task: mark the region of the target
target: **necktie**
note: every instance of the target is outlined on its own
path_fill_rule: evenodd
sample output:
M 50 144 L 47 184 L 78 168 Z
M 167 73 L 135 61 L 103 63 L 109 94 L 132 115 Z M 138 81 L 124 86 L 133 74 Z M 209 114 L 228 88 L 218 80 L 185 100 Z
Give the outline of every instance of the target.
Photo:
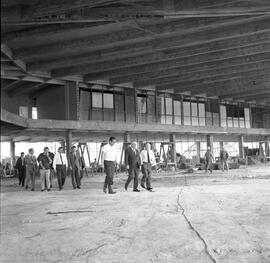
M 150 162 L 150 158 L 148 150 L 147 152 L 147 160 L 149 164 Z
M 61 153 L 60 154 L 61 163 L 63 166 L 63 161 Z
M 33 155 L 31 155 L 31 159 L 33 163 Z

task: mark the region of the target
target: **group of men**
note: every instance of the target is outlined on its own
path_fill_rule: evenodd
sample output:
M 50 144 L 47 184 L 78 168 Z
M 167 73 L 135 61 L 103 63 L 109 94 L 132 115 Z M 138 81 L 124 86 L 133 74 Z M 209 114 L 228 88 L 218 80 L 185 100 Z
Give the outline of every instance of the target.
M 210 173 L 212 173 L 212 163 L 214 162 L 214 158 L 212 153 L 210 147 L 208 147 L 204 157 L 205 157 L 205 171 L 207 174 L 209 169 Z M 228 163 L 229 155 L 227 151 L 223 148 L 222 148 L 220 152 L 220 158 L 221 168 L 224 173 L 224 169 L 226 169 L 227 173 L 229 171 L 229 167 Z
M 148 142 L 144 145 L 144 149 L 140 152 L 137 148 L 137 144 L 135 141 L 131 143 L 130 147 L 126 149 L 125 154 L 125 164 L 128 171 L 128 178 L 125 184 L 125 190 L 127 190 L 130 183 L 133 179 L 133 192 L 141 192 L 138 188 L 139 182 L 139 172 L 141 167 L 143 175 L 141 181 L 141 187 L 146 189 L 151 192 L 153 191 L 151 184 L 152 167 L 157 165 L 156 164 L 154 152 L 151 150 L 151 146 Z M 112 188 L 113 182 L 114 172 L 116 171 L 117 159 L 117 152 L 115 147 L 116 137 L 109 137 L 109 143 L 102 148 L 101 163 L 104 168 L 106 175 L 103 188 L 104 193 L 107 193 L 107 188 L 109 194 L 115 194 Z
M 41 187 L 41 191 L 45 190 L 50 191 L 52 187 L 53 174 L 56 173 L 57 177 L 58 184 L 59 190 L 63 190 L 68 169 L 70 170 L 71 177 L 72 181 L 72 185 L 74 189 L 80 189 L 81 185 L 82 171 L 82 160 L 79 152 L 76 146 L 72 146 L 71 151 L 67 158 L 66 154 L 64 152 L 62 147 L 58 147 L 58 151 L 55 155 L 49 151 L 49 147 L 45 147 L 43 152 L 37 158 L 34 154 L 34 148 L 29 149 L 27 156 L 24 152 L 22 152 L 16 163 L 15 168 L 18 170 L 19 184 L 26 189 L 31 189 L 31 191 L 35 191 L 35 178 L 38 171 L 40 175 Z
M 22 152 L 20 157 L 17 161 L 16 166 L 18 170 L 19 182 L 26 189 L 30 188 L 33 192 L 35 189 L 35 176 L 38 170 L 39 170 L 41 182 L 41 191 L 45 190 L 50 191 L 52 184 L 52 179 L 54 171 L 56 172 L 59 190 L 63 189 L 65 182 L 67 171 L 70 170 L 71 178 L 73 189 L 80 189 L 81 186 L 82 170 L 83 165 L 81 156 L 76 146 L 72 146 L 71 151 L 67 157 L 62 147 L 58 147 L 58 151 L 55 155 L 49 152 L 49 148 L 45 147 L 43 152 L 36 159 L 33 148 L 29 149 L 29 153 L 26 155 Z M 137 142 L 133 141 L 125 152 L 125 165 L 128 172 L 128 176 L 124 187 L 126 191 L 132 180 L 133 182 L 133 192 L 141 192 L 138 188 L 139 182 L 139 173 L 141 168 L 142 175 L 140 186 L 151 192 L 154 190 L 151 185 L 152 167 L 157 165 L 154 153 L 151 147 L 150 143 L 145 143 L 142 151 L 140 152 L 137 148 Z M 115 137 L 109 137 L 109 143 L 103 146 L 101 153 L 101 165 L 106 174 L 103 189 L 104 193 L 115 194 L 112 188 L 114 176 L 117 167 L 117 150 L 115 146 L 116 141 Z M 214 159 L 209 146 L 205 155 L 205 170 L 207 173 L 209 169 L 212 174 L 212 163 Z M 229 156 L 226 150 L 222 149 L 220 153 L 220 158 L 222 166 L 223 172 L 225 167 L 228 172 L 228 158 Z

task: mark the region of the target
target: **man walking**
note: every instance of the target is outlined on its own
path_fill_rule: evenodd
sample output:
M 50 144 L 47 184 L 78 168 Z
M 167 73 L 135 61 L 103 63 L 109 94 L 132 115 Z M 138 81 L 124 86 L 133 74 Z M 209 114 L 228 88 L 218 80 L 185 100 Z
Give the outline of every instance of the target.
M 21 152 L 20 156 L 17 161 L 15 166 L 18 171 L 19 183 L 20 186 L 21 184 L 23 188 L 24 187 L 25 181 L 26 170 L 25 163 L 25 156 L 24 152 Z
M 207 150 L 205 154 L 205 171 L 207 174 L 209 169 L 212 174 L 212 163 L 214 160 L 214 158 L 210 150 L 210 147 L 207 147 Z
M 228 152 L 224 149 L 222 147 L 220 154 L 220 158 L 222 169 L 223 173 L 224 172 L 224 168 L 226 168 L 227 172 L 229 171 L 228 160 L 229 156 Z
M 146 143 L 144 148 L 141 152 L 140 156 L 142 165 L 142 170 L 143 176 L 141 180 L 141 187 L 145 188 L 145 181 L 146 183 L 146 189 L 151 192 L 152 192 L 151 182 L 152 170 L 152 166 L 156 166 L 155 156 L 153 150 L 152 152 L 150 143 Z
M 114 137 L 110 137 L 109 139 L 109 143 L 104 146 L 103 145 L 101 156 L 101 164 L 106 174 L 103 190 L 105 194 L 107 191 L 107 186 L 108 188 L 108 193 L 111 194 L 115 194 L 115 193 L 112 189 L 114 173 L 115 173 L 117 160 L 117 154 L 115 146 L 116 138 Z
M 59 147 L 57 152 L 54 157 L 53 166 L 56 172 L 58 182 L 59 190 L 61 191 L 63 188 L 65 181 L 67 168 L 68 166 L 66 155 L 63 151 L 63 148 L 61 147 Z
M 50 172 L 52 161 L 52 160 L 49 156 L 49 149 L 50 148 L 46 147 L 44 148 L 44 152 L 39 155 L 38 158 L 39 165 L 40 171 L 41 187 L 41 191 L 44 191 L 45 189 L 45 182 L 46 180 L 47 191 L 50 191 Z
M 133 191 L 136 192 L 140 192 L 140 190 L 138 190 L 138 179 L 139 171 L 141 163 L 140 158 L 140 154 L 138 150 L 135 148 L 137 148 L 137 144 L 134 140 L 134 142 L 132 142 L 130 146 L 125 152 L 125 164 L 129 174 L 128 178 L 125 184 L 125 190 L 129 189 L 128 188 L 129 183 L 134 179 L 133 186 Z
M 71 152 L 69 155 L 68 162 L 69 168 L 71 171 L 71 176 L 73 189 L 77 189 L 76 188 L 80 189 L 81 187 L 81 173 L 82 167 L 80 155 L 79 150 L 78 152 L 76 146 L 72 146 L 71 151 Z
M 25 156 L 26 178 L 25 181 L 25 189 L 27 190 L 29 186 L 28 184 L 31 182 L 31 191 L 35 191 L 35 178 L 37 171 L 37 160 L 35 156 L 34 157 L 34 152 L 33 148 L 30 148 L 28 152 L 30 153 Z

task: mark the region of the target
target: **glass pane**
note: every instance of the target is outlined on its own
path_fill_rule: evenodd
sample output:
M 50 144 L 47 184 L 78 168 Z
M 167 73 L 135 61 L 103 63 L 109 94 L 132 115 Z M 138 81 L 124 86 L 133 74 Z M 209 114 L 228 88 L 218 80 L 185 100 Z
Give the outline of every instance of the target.
M 111 109 L 113 109 L 113 94 L 110 94 L 104 93 L 104 108 Z
M 166 115 L 172 115 L 172 98 L 165 98 L 166 102 Z
M 249 108 L 245 108 L 244 110 L 244 114 L 245 120 L 250 120 L 250 113 Z
M 191 115 L 190 112 L 190 102 L 183 101 L 185 102 L 183 102 L 184 116 L 190 116 Z
M 198 116 L 198 112 L 197 103 L 191 103 L 192 112 L 192 116 Z
M 102 93 L 93 92 L 92 95 L 92 107 L 95 108 L 102 108 Z
M 192 117 L 192 125 L 194 126 L 198 126 L 198 117 Z
M 147 97 L 137 97 L 138 113 L 146 113 L 147 109 Z
M 221 123 L 221 127 L 226 127 L 226 116 L 227 118 L 226 111 L 226 106 L 222 105 L 220 105 L 220 113 Z M 231 121 L 230 124 L 231 126 L 229 126 L 229 117 L 228 119 L 228 127 L 233 127 L 232 126 L 232 125 Z
M 199 110 L 199 116 L 203 118 L 205 117 L 205 104 L 200 103 L 198 104 Z
M 181 102 L 179 101 L 174 101 L 174 115 L 177 116 L 181 116 Z

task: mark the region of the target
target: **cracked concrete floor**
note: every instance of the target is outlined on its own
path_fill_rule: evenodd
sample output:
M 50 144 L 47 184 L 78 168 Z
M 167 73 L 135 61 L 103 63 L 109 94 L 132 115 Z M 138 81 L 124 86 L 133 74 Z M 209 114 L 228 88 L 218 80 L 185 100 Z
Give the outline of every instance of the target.
M 106 195 L 101 192 L 103 177 L 99 175 L 83 178 L 83 190 L 71 190 L 70 177 L 64 191 L 40 192 L 38 181 L 36 192 L 24 191 L 18 187 L 15 179 L 2 179 L 1 196 L 1 247 L 0 262 L 7 262 L 170 262 L 197 263 L 202 262 L 263 263 L 270 262 L 270 171 L 269 167 L 262 167 L 234 170 L 227 175 L 217 171 L 211 176 L 200 172 L 187 176 L 188 185 L 185 186 L 183 174 L 158 174 L 152 182 L 156 192 L 151 193 L 143 190 L 139 193 L 133 193 L 131 187 L 126 193 L 123 189 L 125 175 L 117 175 L 115 181 L 116 195 Z

